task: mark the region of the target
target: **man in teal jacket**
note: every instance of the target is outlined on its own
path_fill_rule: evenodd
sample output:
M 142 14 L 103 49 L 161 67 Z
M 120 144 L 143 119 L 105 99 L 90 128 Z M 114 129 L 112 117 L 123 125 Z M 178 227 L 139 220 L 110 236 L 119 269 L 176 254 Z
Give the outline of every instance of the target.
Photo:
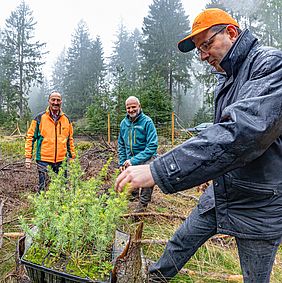
M 125 118 L 121 121 L 118 142 L 118 150 L 120 171 L 124 170 L 129 166 L 133 165 L 148 164 L 157 156 L 158 139 L 156 129 L 151 118 L 146 115 L 142 112 L 141 105 L 138 98 L 134 96 L 130 96 L 125 102 L 127 114 Z M 146 188 L 141 188 L 140 199 L 135 212 L 141 212 L 145 210 L 151 199 L 153 188 L 154 187 Z M 132 193 L 133 199 L 138 198 L 139 192 L 139 188 L 136 188 Z

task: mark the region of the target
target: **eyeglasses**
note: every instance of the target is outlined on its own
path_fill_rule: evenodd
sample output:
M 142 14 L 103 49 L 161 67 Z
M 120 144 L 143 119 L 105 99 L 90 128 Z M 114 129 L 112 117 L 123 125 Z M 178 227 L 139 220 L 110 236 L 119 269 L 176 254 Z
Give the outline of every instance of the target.
M 200 45 L 196 50 L 196 54 L 199 55 L 203 52 L 205 53 L 209 51 L 211 43 L 212 43 L 212 39 L 218 34 L 223 31 L 226 27 L 223 27 L 223 28 L 216 32 L 207 40 Z

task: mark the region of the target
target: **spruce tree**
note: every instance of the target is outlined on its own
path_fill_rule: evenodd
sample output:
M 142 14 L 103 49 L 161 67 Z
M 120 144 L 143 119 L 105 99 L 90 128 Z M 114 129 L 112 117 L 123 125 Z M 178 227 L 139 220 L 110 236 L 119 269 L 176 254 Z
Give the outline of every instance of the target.
M 172 101 L 174 91 L 178 84 L 182 85 L 186 90 L 191 84 L 189 71 L 191 64 L 191 54 L 182 54 L 177 47 L 177 42 L 185 36 L 190 30 L 188 17 L 185 14 L 182 4 L 180 0 L 154 0 L 150 8 L 148 16 L 144 18 L 143 28 L 142 29 L 144 38 L 140 46 L 144 58 L 142 66 L 143 66 L 143 75 L 146 77 L 153 74 L 163 78 L 166 87 Z
M 66 111 L 74 118 L 81 118 L 86 113 L 87 109 L 95 99 L 95 95 L 99 94 L 102 87 L 105 69 L 102 44 L 98 36 L 94 42 L 90 37 L 87 25 L 84 21 L 80 21 L 76 30 L 72 38 L 71 46 L 68 49 L 66 57 L 66 71 L 63 85 Z
M 137 28 L 131 34 L 127 31 L 125 25 L 121 24 L 118 31 L 117 35 L 117 39 L 115 42 L 113 53 L 110 58 L 110 65 L 109 63 L 111 73 L 114 74 L 122 70 L 127 78 L 131 85 L 136 85 L 138 81 L 138 76 L 139 64 L 138 60 L 139 54 L 138 45 L 141 35 Z
M 38 84 L 42 83 L 43 74 L 42 73 L 42 66 L 45 62 L 43 60 L 44 53 L 43 48 L 45 44 L 35 40 L 34 34 L 36 23 L 33 17 L 32 12 L 29 7 L 23 0 L 20 5 L 11 13 L 10 17 L 6 20 L 6 24 L 3 33 L 4 33 L 3 40 L 3 57 L 6 76 L 6 82 L 8 85 L 5 89 L 5 94 L 7 107 L 7 111 L 16 104 L 15 110 L 17 111 L 20 117 L 22 117 L 27 109 L 27 100 L 30 87 L 34 84 Z

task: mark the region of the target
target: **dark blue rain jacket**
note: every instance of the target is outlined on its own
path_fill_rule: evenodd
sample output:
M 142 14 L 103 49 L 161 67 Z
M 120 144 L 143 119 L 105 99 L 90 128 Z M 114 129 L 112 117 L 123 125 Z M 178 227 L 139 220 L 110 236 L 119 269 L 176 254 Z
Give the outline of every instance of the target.
M 217 223 L 217 232 L 250 239 L 268 239 L 277 237 L 282 235 L 282 52 L 274 48 L 261 46 L 247 29 L 238 38 L 221 63 L 222 68 L 226 71 L 225 76 L 220 78 L 215 97 L 215 124 L 171 151 L 157 159 L 151 165 L 151 170 L 155 181 L 164 193 L 172 193 L 190 188 L 213 179 L 213 183 L 201 197 L 198 205 L 202 214 L 215 207 Z

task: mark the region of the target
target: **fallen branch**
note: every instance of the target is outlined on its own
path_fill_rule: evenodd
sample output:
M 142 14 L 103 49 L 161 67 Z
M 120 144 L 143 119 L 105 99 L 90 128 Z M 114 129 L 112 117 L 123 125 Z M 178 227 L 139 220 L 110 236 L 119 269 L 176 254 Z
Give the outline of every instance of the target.
M 236 275 L 226 274 L 211 272 L 203 272 L 193 271 L 188 269 L 184 269 L 184 268 L 179 271 L 180 274 L 187 274 L 191 276 L 199 276 L 208 278 L 219 279 L 227 281 L 238 282 L 242 282 L 243 278 L 243 276 L 241 275 Z
M 26 169 L 22 169 L 21 171 L 21 169 L 17 169 L 11 168 L 12 169 L 8 168 L 4 168 L 0 170 L 5 171 L 11 170 L 14 172 L 12 173 L 19 172 L 26 172 Z
M 14 162 L 8 163 L 4 165 L 0 168 L 0 171 L 6 170 L 10 170 L 14 169 L 14 167 L 10 169 L 11 168 L 6 168 L 12 165 L 13 166 L 19 165 L 22 166 L 24 165 L 24 161 L 16 161 L 18 162 Z
M 182 196 L 182 197 L 194 200 L 197 202 L 199 201 L 199 198 L 195 197 L 197 196 L 189 195 L 184 194 L 186 193 L 177 192 L 176 195 Z
M 142 244 L 157 244 L 162 245 L 167 244 L 168 240 L 166 239 L 144 239 L 139 241 Z M 220 235 L 213 236 L 211 239 L 213 240 L 222 239 L 227 239 L 232 237 L 228 235 L 224 235 L 220 234 Z
M 17 218 L 14 218 L 9 220 L 3 221 L 3 225 L 10 224 L 19 220 L 18 216 Z
M 159 216 L 169 218 L 178 218 L 183 220 L 187 219 L 185 218 L 187 217 L 180 215 L 173 214 L 163 213 L 147 212 L 144 212 L 140 213 L 135 213 L 125 214 L 121 216 L 125 218 L 134 217 L 141 217 L 152 216 L 156 217 L 154 216 Z
M 154 244 L 163 245 L 167 243 L 169 241 L 165 239 L 158 239 L 160 240 L 152 239 L 142 239 L 144 240 L 140 240 L 138 241 L 142 244 Z
M 117 147 L 115 146 L 113 146 L 107 142 L 103 136 L 102 137 L 102 141 L 104 142 L 104 146 L 110 150 L 111 151 L 116 153 L 117 151 Z
M 18 123 L 17 121 L 16 129 L 12 132 L 10 136 L 14 136 L 15 133 L 18 132 L 18 135 L 16 136 L 24 137 L 24 135 L 22 135 L 22 134 L 19 127 Z
M 0 248 L 2 248 L 3 244 L 3 234 L 2 236 L 3 232 L 3 210 L 4 204 L 6 200 L 6 198 L 2 200 L 0 204 Z
M 9 233 L 3 233 L 3 237 L 17 239 L 15 238 L 23 237 L 24 235 L 24 233 L 22 232 L 11 232 Z

